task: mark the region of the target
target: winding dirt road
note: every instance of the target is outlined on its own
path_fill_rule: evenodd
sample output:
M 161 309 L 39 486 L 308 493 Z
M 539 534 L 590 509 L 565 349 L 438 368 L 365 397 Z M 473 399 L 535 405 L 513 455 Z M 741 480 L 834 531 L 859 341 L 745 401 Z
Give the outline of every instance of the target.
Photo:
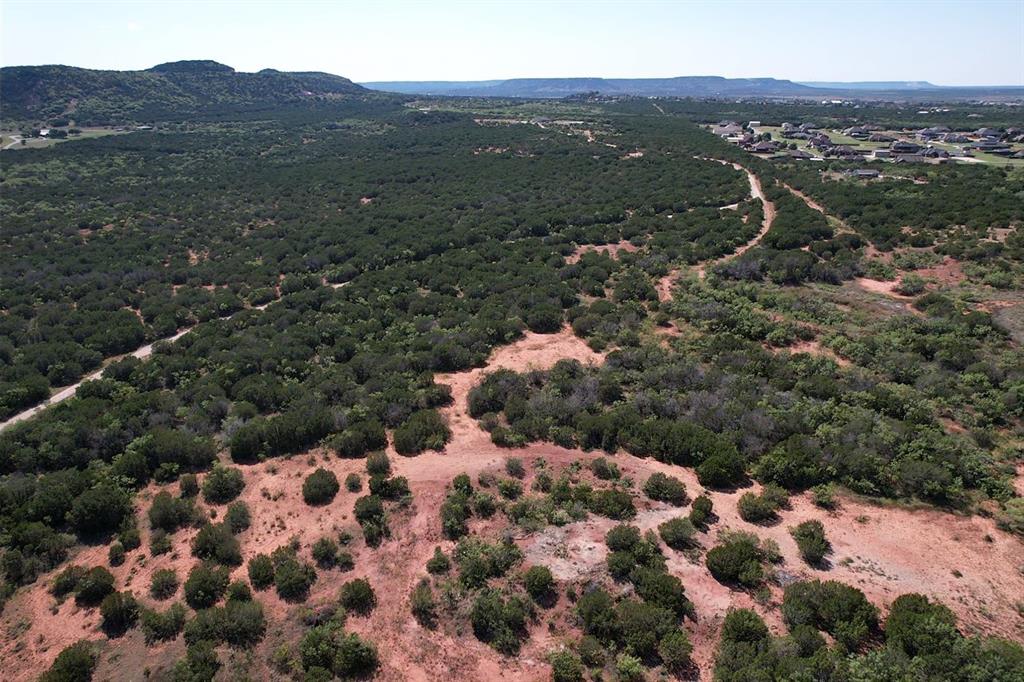
M 715 162 L 725 165 L 730 165 L 735 169 L 746 173 L 750 185 L 751 197 L 759 199 L 763 207 L 763 217 L 761 229 L 753 238 L 730 253 L 713 260 L 698 263 L 694 268 L 699 278 L 704 279 L 706 268 L 740 256 L 760 242 L 771 227 L 776 215 L 775 205 L 767 199 L 760 181 L 754 173 L 739 163 L 704 157 L 695 157 L 702 160 Z M 671 293 L 674 282 L 680 271 L 676 269 L 671 271 L 657 283 L 656 288 L 660 301 L 665 302 L 671 300 Z M 731 209 L 731 205 L 721 209 Z

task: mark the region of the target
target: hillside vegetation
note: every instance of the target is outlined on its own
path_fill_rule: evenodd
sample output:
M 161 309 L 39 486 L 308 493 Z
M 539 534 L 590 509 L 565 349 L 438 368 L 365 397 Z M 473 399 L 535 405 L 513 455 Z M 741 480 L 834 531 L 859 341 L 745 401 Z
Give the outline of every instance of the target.
M 166 116 L 204 108 L 184 125 L 0 153 L 0 420 L 43 406 L 37 414 L 0 424 L 0 661 L 11 680 L 416 679 L 508 679 L 932 680 L 1016 682 L 1024 676 L 1024 460 L 1024 362 L 1012 313 L 1022 307 L 1021 173 L 985 167 L 905 165 L 896 176 L 860 181 L 841 160 L 809 165 L 757 158 L 652 103 L 417 101 L 351 91 L 326 93 L 333 76 L 235 73 L 217 64 L 166 64 L 132 76 Z M 320 80 L 321 95 L 294 95 L 292 88 Z M 145 98 L 127 98 L 121 112 L 142 112 Z M 288 88 L 261 95 L 279 77 Z
M 71 119 L 75 124 L 89 126 L 184 119 L 194 114 L 269 107 L 276 105 L 337 98 L 341 96 L 365 94 L 365 89 L 342 77 L 324 73 L 282 72 L 268 69 L 255 73 L 243 73 L 213 61 L 185 61 L 162 64 L 143 71 L 103 71 L 55 65 L 5 67 L 0 70 L 0 98 L 5 122 L 21 121 L 57 125 Z

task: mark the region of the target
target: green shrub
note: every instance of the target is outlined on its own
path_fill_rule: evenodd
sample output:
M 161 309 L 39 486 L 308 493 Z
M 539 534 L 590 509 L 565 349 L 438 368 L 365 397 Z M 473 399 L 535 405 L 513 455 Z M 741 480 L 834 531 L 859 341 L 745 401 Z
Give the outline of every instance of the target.
M 739 514 L 742 519 L 751 523 L 762 523 L 774 520 L 778 518 L 776 508 L 767 500 L 763 497 L 751 492 L 747 492 L 740 497 L 737 506 Z
M 607 546 L 612 552 L 621 551 L 631 551 L 642 539 L 641 533 L 638 527 L 626 524 L 618 524 L 607 532 L 605 538 L 605 542 Z
M 154 599 L 163 600 L 170 598 L 176 593 L 179 586 L 179 580 L 176 572 L 172 569 L 167 568 L 155 571 L 152 577 L 149 592 Z
M 342 584 L 339 596 L 340 603 L 349 611 L 362 615 L 370 614 L 376 604 L 376 598 L 373 589 L 366 579 L 356 579 Z
M 303 499 L 309 506 L 320 506 L 328 504 L 332 501 L 340 489 L 338 480 L 334 473 L 322 468 L 318 468 L 305 479 L 302 488 Z
M 813 581 L 792 583 L 785 588 L 782 609 L 783 619 L 791 629 L 801 625 L 809 625 L 829 633 L 846 649 L 852 651 L 860 647 L 877 628 L 878 610 L 865 597 L 861 591 L 851 586 L 834 581 Z
M 76 565 L 69 565 L 56 576 L 51 584 L 50 591 L 56 598 L 60 599 L 76 591 L 79 584 L 86 575 L 88 570 L 83 567 Z
M 242 580 L 237 580 L 229 584 L 226 594 L 227 601 L 251 601 L 253 597 L 252 591 L 249 585 Z
M 357 473 L 353 472 L 346 475 L 345 484 L 346 490 L 354 493 L 362 490 L 362 481 L 360 477 Z
M 393 438 L 395 449 L 399 454 L 408 455 L 418 454 L 424 450 L 441 450 L 450 438 L 451 432 L 441 415 L 435 410 L 421 410 L 412 414 L 407 421 L 394 430 Z
M 179 603 L 175 603 L 162 613 L 151 609 L 143 609 L 141 616 L 141 625 L 144 635 L 147 644 L 175 639 L 183 630 L 186 620 L 186 609 Z
M 678 629 L 665 635 L 658 644 L 657 652 L 667 670 L 679 672 L 685 669 L 689 664 L 693 648 L 685 631 Z
M 518 653 L 522 639 L 526 633 L 526 625 L 529 612 L 526 604 L 515 595 L 505 600 L 497 590 L 483 589 L 476 598 L 471 609 L 470 618 L 475 636 L 480 640 L 489 644 L 501 653 L 511 655 Z
M 248 506 L 243 502 L 237 501 L 230 504 L 225 515 L 225 522 L 228 526 L 233 534 L 237 534 L 243 532 L 249 528 L 251 524 L 251 515 Z
M 75 589 L 75 603 L 82 606 L 97 606 L 108 595 L 114 591 L 114 576 L 104 567 L 94 567 L 80 578 Z
M 391 471 L 390 462 L 386 453 L 381 450 L 376 452 L 372 452 L 367 456 L 366 463 L 366 469 L 368 474 L 372 476 L 377 475 L 389 475 Z
M 413 616 L 421 626 L 430 629 L 436 626 L 437 608 L 433 593 L 428 580 L 424 578 L 420 580 L 410 595 L 410 605 Z
M 830 510 L 835 508 L 837 503 L 835 492 L 835 486 L 831 484 L 820 484 L 811 489 L 812 500 L 815 505 L 824 509 Z
M 549 662 L 552 668 L 552 682 L 583 682 L 584 678 L 584 669 L 580 657 L 572 651 L 568 649 L 563 649 L 553 653 L 549 657 Z
M 439 547 L 435 547 L 434 555 L 428 561 L 426 565 L 427 570 L 430 574 L 437 575 L 447 573 L 450 569 L 451 563 L 448 557 L 442 551 Z
M 744 481 L 745 477 L 744 464 L 741 456 L 733 449 L 726 449 L 718 452 L 710 456 L 697 466 L 696 471 L 699 482 L 704 486 L 717 489 L 725 489 L 735 487 Z
M 226 467 L 217 464 L 207 476 L 203 483 L 202 490 L 204 499 L 210 504 L 225 504 L 238 497 L 245 485 L 242 473 L 239 469 Z
M 248 563 L 247 570 L 250 582 L 254 589 L 261 590 L 269 588 L 274 582 L 274 567 L 273 562 L 269 556 L 264 554 L 258 554 L 250 559 Z
M 637 596 L 641 597 L 644 601 L 668 610 L 679 619 L 694 616 L 694 606 L 687 596 L 679 578 L 664 571 L 656 568 L 644 567 L 638 567 L 630 579 L 634 584 Z
M 188 605 L 197 610 L 207 608 L 214 605 L 225 594 L 229 581 L 229 571 L 223 567 L 216 567 L 206 564 L 199 564 L 192 569 L 184 585 L 184 596 Z
M 542 566 L 532 566 L 525 573 L 523 577 L 523 585 L 528 594 L 538 603 L 544 605 L 552 603 L 556 597 L 556 584 L 552 573 L 549 568 Z
M 82 640 L 62 650 L 57 656 L 50 668 L 39 677 L 39 682 L 87 682 L 92 680 L 94 672 L 99 660 L 99 656 L 94 644 L 86 640 Z
M 196 497 L 200 491 L 198 482 L 195 474 L 188 473 L 182 475 L 179 479 L 179 493 L 181 498 L 187 499 Z
M 115 541 L 110 546 L 108 552 L 108 559 L 111 566 L 119 566 L 123 564 L 125 560 L 125 548 L 119 541 Z
M 594 492 L 590 499 L 590 508 L 593 513 L 615 520 L 624 520 L 633 518 L 637 513 L 631 495 L 626 491 L 614 489 L 606 489 Z
M 605 457 L 598 457 L 591 461 L 590 467 L 594 476 L 602 480 L 617 480 L 622 476 L 616 463 L 610 462 Z
M 643 491 L 652 500 L 667 502 L 675 506 L 680 506 L 686 503 L 686 489 L 684 483 L 677 478 L 666 475 L 660 472 L 656 472 L 651 475 L 644 484 Z
M 695 545 L 695 537 L 697 532 L 690 520 L 684 517 L 678 517 L 664 522 L 658 526 L 658 531 L 660 536 L 667 546 L 673 549 L 681 550 Z
M 730 642 L 741 642 L 755 644 L 768 640 L 770 636 L 770 631 L 760 616 L 754 611 L 747 609 L 730 609 L 723 622 L 721 636 L 722 640 Z
M 292 553 L 284 556 L 281 561 L 276 562 L 274 574 L 274 585 L 279 596 L 286 601 L 293 602 L 300 602 L 305 600 L 312 585 L 316 579 L 316 572 L 313 566 L 299 561 Z
M 328 569 L 334 567 L 337 562 L 339 551 L 339 546 L 335 541 L 327 537 L 323 537 L 316 541 L 312 548 L 312 557 L 321 569 Z
M 594 668 L 603 668 L 606 662 L 606 653 L 605 648 L 597 638 L 592 635 L 585 635 L 580 641 L 578 649 L 582 662 L 589 667 Z
M 204 560 L 211 560 L 224 565 L 233 566 L 241 565 L 242 561 L 239 541 L 232 533 L 230 528 L 225 523 L 215 524 L 206 523 L 199 531 L 192 542 L 192 555 Z
M 764 571 L 761 564 L 762 555 L 755 541 L 748 536 L 736 535 L 708 551 L 705 560 L 707 566 L 713 577 L 725 584 L 736 584 L 748 587 L 757 587 L 764 581 Z
M 523 489 L 521 482 L 511 479 L 503 479 L 498 482 L 498 491 L 504 498 L 512 500 L 517 499 L 522 495 Z
M 798 545 L 801 555 L 808 564 L 819 565 L 831 549 L 830 544 L 826 538 L 824 528 L 821 522 L 816 520 L 808 520 L 790 529 L 790 533 Z
M 376 648 L 373 644 L 365 641 L 355 634 L 342 634 L 338 640 L 331 668 L 335 675 L 347 679 L 351 678 L 355 679 L 368 677 L 380 665 Z
M 524 466 L 521 459 L 514 457 L 505 458 L 505 470 L 508 475 L 518 479 L 521 479 L 525 477 L 526 473 Z
M 577 612 L 583 625 L 584 632 L 595 637 L 601 641 L 607 643 L 614 642 L 620 635 L 620 626 L 617 613 L 615 609 L 614 601 L 608 593 L 602 589 L 598 588 L 585 593 L 579 599 L 576 605 Z
M 112 592 L 103 598 L 100 608 L 102 620 L 102 628 L 107 635 L 112 637 L 121 635 L 129 629 L 136 623 L 139 613 L 138 603 L 131 594 L 124 592 Z

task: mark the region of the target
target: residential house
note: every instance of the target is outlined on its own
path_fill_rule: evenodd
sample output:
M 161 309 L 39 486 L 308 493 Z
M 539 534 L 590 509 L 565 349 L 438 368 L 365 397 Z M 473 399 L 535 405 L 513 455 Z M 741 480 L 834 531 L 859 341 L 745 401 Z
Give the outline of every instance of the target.
M 744 131 L 742 127 L 735 123 L 728 123 L 724 124 L 720 124 L 712 129 L 712 133 L 721 137 L 730 137 L 742 135 Z
M 889 149 L 894 154 L 916 154 L 920 151 L 921 146 L 912 142 L 899 140 L 891 143 Z

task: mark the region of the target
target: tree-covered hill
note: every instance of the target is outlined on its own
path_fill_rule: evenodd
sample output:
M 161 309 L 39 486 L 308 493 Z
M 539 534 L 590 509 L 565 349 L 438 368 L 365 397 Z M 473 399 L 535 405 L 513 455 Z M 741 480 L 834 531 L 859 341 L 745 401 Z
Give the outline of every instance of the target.
M 236 110 L 365 94 L 367 90 L 343 77 L 317 72 L 282 72 L 269 69 L 254 73 L 237 72 L 231 67 L 208 60 L 168 62 L 143 71 L 111 71 L 86 69 L 59 65 L 6 67 L 0 70 L 0 98 L 4 123 L 21 122 L 49 123 L 72 119 L 77 125 L 100 125 L 154 121 L 183 118 L 211 108 Z

